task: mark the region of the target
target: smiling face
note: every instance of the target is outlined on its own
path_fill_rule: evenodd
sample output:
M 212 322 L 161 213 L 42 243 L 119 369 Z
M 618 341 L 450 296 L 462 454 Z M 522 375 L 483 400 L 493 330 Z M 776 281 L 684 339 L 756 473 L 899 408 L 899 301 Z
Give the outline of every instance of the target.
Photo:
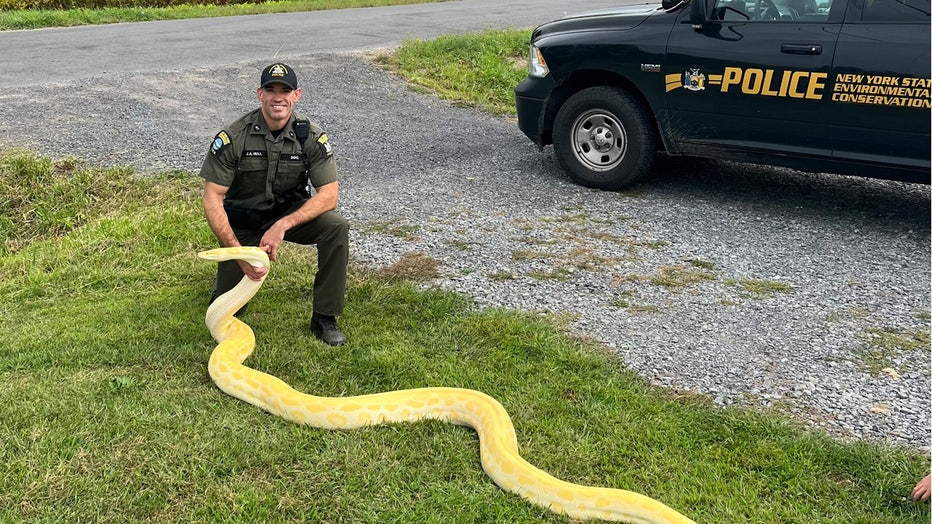
M 301 88 L 292 90 L 290 87 L 280 83 L 274 83 L 257 89 L 257 97 L 261 105 L 261 111 L 270 130 L 274 131 L 283 128 L 287 123 L 291 116 L 294 106 L 299 100 L 301 96 Z

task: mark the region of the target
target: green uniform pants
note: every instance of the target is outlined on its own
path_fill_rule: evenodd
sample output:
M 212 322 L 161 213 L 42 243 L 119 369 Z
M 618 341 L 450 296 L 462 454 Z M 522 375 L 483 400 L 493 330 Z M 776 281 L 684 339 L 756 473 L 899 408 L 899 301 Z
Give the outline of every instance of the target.
M 318 269 L 314 280 L 313 293 L 313 312 L 325 315 L 339 316 L 343 313 L 347 276 L 349 223 L 335 211 L 330 211 L 309 222 L 289 230 L 283 240 L 304 245 L 316 244 L 318 251 Z M 235 260 L 218 263 L 217 275 L 212 295 L 214 298 L 231 289 L 243 278 L 244 274 Z M 264 224 L 260 230 L 232 229 L 240 243 L 245 246 L 258 246 L 262 236 L 272 223 Z

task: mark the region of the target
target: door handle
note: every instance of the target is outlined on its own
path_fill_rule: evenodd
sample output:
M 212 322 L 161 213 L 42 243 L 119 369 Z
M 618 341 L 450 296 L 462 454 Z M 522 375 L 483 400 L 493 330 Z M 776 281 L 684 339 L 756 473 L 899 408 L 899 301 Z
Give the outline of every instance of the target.
M 818 44 L 781 44 L 781 53 L 792 54 L 819 55 L 822 53 L 822 46 Z

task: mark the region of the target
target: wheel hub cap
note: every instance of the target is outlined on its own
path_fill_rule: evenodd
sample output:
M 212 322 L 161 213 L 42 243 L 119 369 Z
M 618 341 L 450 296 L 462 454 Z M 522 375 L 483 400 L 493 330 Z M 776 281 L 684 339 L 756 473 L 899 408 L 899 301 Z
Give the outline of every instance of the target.
M 612 147 L 614 140 L 614 136 L 611 129 L 599 126 L 593 130 L 591 141 L 596 148 L 601 151 L 606 151 Z
M 590 170 L 601 172 L 611 170 L 622 161 L 626 153 L 627 145 L 625 129 L 618 119 L 612 114 L 600 109 L 593 109 L 582 114 L 576 119 L 572 127 L 573 152 L 578 161 Z

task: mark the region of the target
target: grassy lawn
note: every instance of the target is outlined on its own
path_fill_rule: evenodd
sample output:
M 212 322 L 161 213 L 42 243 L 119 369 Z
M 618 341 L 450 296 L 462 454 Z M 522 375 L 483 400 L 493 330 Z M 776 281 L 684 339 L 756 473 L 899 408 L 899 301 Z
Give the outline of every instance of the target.
M 116 2 L 119 7 L 60 9 L 22 8 L 23 5 L 41 5 L 41 1 L 35 2 L 16 0 L 0 0 L 0 30 L 31 29 L 130 22 L 136 22 L 260 14 L 279 13 L 426 3 L 448 1 L 444 0 L 278 0 L 256 3 L 243 3 L 219 5 L 187 4 L 164 7 L 154 7 L 145 0 L 129 2 Z M 72 5 L 81 5 L 79 0 Z
M 491 30 L 480 34 L 445 36 L 432 40 L 410 40 L 394 52 L 372 56 L 375 63 L 406 78 L 416 88 L 431 92 L 444 99 L 479 108 L 498 115 L 515 115 L 514 88 L 526 76 L 528 48 L 532 30 Z
M 205 365 L 213 344 L 202 322 L 214 265 L 194 259 L 196 251 L 215 245 L 199 208 L 199 182 L 193 175 L 177 173 L 144 179 L 125 169 L 90 169 L 73 160 L 51 161 L 26 152 L 6 151 L 0 157 L 3 249 L 0 253 L 0 406 L 0 464 L 0 521 L 68 521 L 565 522 L 496 487 L 480 469 L 476 436 L 470 429 L 433 422 L 381 427 L 343 433 L 294 425 L 220 393 L 208 378 Z M 312 394 L 337 396 L 439 385 L 479 389 L 499 399 L 512 415 L 523 455 L 537 466 L 567 481 L 641 491 L 704 523 L 760 522 L 919 523 L 930 520 L 929 505 L 909 502 L 906 494 L 928 467 L 928 458 L 905 448 L 859 443 L 845 444 L 801 430 L 782 418 L 714 406 L 702 398 L 678 397 L 645 384 L 602 348 L 563 336 L 553 320 L 504 311 L 477 312 L 464 297 L 442 291 L 422 291 L 396 273 L 391 279 L 354 267 L 343 325 L 352 344 L 341 348 L 325 347 L 307 333 L 308 268 L 314 255 L 293 246 L 286 250 L 244 320 L 257 331 L 258 350 L 248 363 Z

